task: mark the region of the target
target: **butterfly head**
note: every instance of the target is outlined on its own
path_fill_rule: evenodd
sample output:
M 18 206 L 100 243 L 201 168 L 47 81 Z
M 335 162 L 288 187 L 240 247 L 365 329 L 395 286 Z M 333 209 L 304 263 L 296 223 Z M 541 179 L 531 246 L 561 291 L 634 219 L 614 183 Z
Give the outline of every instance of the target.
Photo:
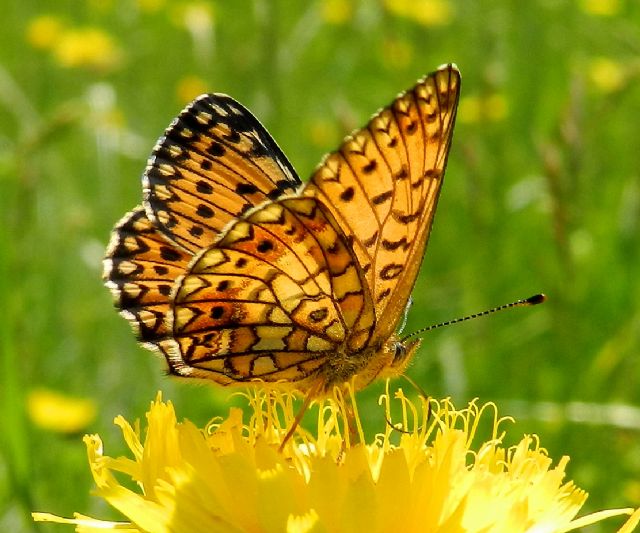
M 394 377 L 403 374 L 417 351 L 421 343 L 421 339 L 413 339 L 407 342 L 396 338 L 394 338 L 389 341 L 389 347 L 392 353 L 392 357 L 387 366 L 387 367 L 382 370 L 379 377 Z

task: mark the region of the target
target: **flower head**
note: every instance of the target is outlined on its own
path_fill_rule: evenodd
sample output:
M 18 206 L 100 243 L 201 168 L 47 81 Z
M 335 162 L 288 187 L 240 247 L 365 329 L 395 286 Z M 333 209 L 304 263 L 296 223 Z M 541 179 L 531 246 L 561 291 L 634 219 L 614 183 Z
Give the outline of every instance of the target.
M 230 531 L 283 531 L 292 532 L 365 530 L 370 531 L 566 531 L 616 514 L 631 513 L 629 509 L 609 511 L 576 519 L 587 494 L 565 478 L 566 456 L 555 465 L 534 436 L 526 436 L 510 449 L 502 446 L 504 423 L 493 404 L 481 406 L 474 402 L 457 411 L 450 400 L 412 402 L 398 389 L 393 400 L 388 392 L 380 399 L 388 422 L 383 431 L 366 444 L 352 393 L 344 396 L 337 390 L 333 399 L 319 403 L 316 434 L 300 429 L 280 449 L 284 435 L 296 418 L 293 397 L 275 392 L 257 392 L 248 394 L 252 415 L 245 423 L 240 409 L 233 408 L 226 420 L 215 420 L 202 430 L 188 421 L 178 422 L 171 402 L 162 402 L 160 394 L 147 413 L 146 435 L 119 416 L 116 420 L 131 451 L 131 458 L 113 458 L 105 455 L 98 435 L 84 437 L 97 494 L 127 517 L 129 522 L 105 522 L 78 515 L 73 519 L 65 519 L 34 512 L 34 519 L 76 524 L 78 532 L 111 529 L 152 532 Z M 475 446 L 479 425 L 489 422 L 491 435 L 487 441 Z M 117 478 L 123 474 L 137 483 L 138 491 L 124 487 Z M 400 411 L 401 424 L 393 426 L 390 419 L 393 411 Z M 640 518 L 637 512 L 625 527 L 630 531 Z
M 95 27 L 68 27 L 64 20 L 52 15 L 42 15 L 33 19 L 28 25 L 26 31 L 26 41 L 35 48 L 50 51 L 53 57 L 60 66 L 67 68 L 78 68 L 82 67 L 100 72 L 108 72 L 119 66 L 122 61 L 123 53 L 113 36 L 101 28 Z
M 29 391 L 27 398 L 27 411 L 32 422 L 37 426 L 46 430 L 62 433 L 75 433 L 85 430 L 95 417 L 97 409 L 94 400 L 87 398 L 78 398 L 70 397 L 49 389 L 39 388 Z
M 445 25 L 449 23 L 453 17 L 453 9 L 451 3 L 447 0 L 385 0 L 384 5 L 387 10 L 395 15 L 411 20 L 427 27 Z

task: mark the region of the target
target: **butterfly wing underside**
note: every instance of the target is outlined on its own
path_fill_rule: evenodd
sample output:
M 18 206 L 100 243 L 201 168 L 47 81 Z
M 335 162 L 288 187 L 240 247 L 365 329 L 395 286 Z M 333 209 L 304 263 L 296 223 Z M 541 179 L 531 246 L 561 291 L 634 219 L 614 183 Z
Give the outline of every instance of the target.
M 459 71 L 452 65 L 447 65 L 422 79 L 410 90 L 400 95 L 387 107 L 378 112 L 365 127 L 350 135 L 336 152 L 327 155 L 312 177 L 302 194 L 318 198 L 329 207 L 341 230 L 349 238 L 359 262 L 366 275 L 366 280 L 373 298 L 378 325 L 372 343 L 387 339 L 396 329 L 416 280 L 430 232 L 442 183 L 453 131 L 460 84 Z
M 350 350 L 357 351 L 367 344 L 374 327 L 372 301 L 355 257 L 326 207 L 314 198 L 290 198 L 268 204 L 233 224 L 223 235 L 221 240 L 198 256 L 185 276 L 178 281 L 174 299 L 173 329 L 169 338 L 159 344 L 168 357 L 171 367 L 178 374 L 211 379 L 225 385 L 252 381 L 275 382 L 303 389 L 308 387 L 307 380 L 318 386 L 326 372 L 323 368 L 341 345 L 348 344 Z
M 143 177 L 144 205 L 148 216 L 168 239 L 192 253 L 196 253 L 213 243 L 227 224 L 256 206 L 268 201 L 272 201 L 297 190 L 301 183 L 294 169 L 271 136 L 251 112 L 233 99 L 223 94 L 207 94 L 199 97 L 186 107 L 167 129 L 154 148 Z
M 114 227 L 104 262 L 103 278 L 113 297 L 115 306 L 131 325 L 139 341 L 148 347 L 152 347 L 158 339 L 163 338 L 168 334 L 166 316 L 169 309 L 169 300 L 173 284 L 176 278 L 183 274 L 191 259 L 191 254 L 175 246 L 164 237 L 147 217 L 143 207 L 139 206 L 124 216 Z
M 301 184 L 293 168 L 268 132 L 249 111 L 230 97 L 220 94 L 207 94 L 199 97 L 187 106 L 170 125 L 156 143 L 143 176 L 144 204 L 127 213 L 114 227 L 104 260 L 103 279 L 113 295 L 115 306 L 131 325 L 139 341 L 149 348 L 157 348 L 157 341 L 168 334 L 167 314 L 170 308 L 172 290 L 176 279 L 185 273 L 194 255 L 212 244 L 225 226 L 248 210 L 296 190 Z

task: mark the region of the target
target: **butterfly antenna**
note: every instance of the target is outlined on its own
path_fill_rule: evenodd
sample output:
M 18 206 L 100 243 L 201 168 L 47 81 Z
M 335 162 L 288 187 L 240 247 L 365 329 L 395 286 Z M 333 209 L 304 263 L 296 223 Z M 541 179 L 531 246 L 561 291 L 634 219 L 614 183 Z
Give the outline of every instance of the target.
M 398 330 L 400 333 L 405 330 L 404 329 L 406 326 L 410 309 L 413 303 L 413 298 L 412 300 L 411 294 L 408 299 L 407 304 L 405 307 L 401 324 Z
M 523 307 L 542 304 L 547 298 L 544 294 L 540 293 L 525 299 L 521 299 L 510 303 L 501 305 L 484 311 L 448 321 L 426 327 L 418 330 L 402 338 L 400 342 L 404 342 L 408 339 L 426 332 L 443 327 L 473 319 L 492 314 L 497 312 L 516 307 Z

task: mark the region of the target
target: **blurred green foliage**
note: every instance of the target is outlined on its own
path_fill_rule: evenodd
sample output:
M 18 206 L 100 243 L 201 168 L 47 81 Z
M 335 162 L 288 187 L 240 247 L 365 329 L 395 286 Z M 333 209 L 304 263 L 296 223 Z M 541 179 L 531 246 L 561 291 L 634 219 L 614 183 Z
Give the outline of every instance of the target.
M 115 312 L 101 281 L 101 259 L 112 225 L 141 199 L 140 176 L 153 143 L 184 104 L 199 92 L 226 92 L 251 108 L 269 129 L 304 179 L 323 155 L 397 93 L 443 62 L 457 62 L 463 77 L 462 97 L 446 181 L 422 274 L 416 286 L 407 331 L 543 291 L 550 297 L 544 306 L 511 312 L 429 333 L 408 374 L 435 397 L 451 395 L 459 405 L 472 397 L 496 401 L 502 413 L 516 415 L 516 433 L 536 432 L 552 457 L 571 456 L 570 476 L 591 495 L 585 510 L 640 505 L 640 4 L 631 0 L 446 1 L 266 0 L 223 2 L 148 0 L 27 0 L 4 5 L 0 36 L 0 295 L 2 304 L 0 392 L 3 428 L 0 437 L 0 530 L 48 530 L 31 524 L 27 512 L 38 509 L 68 516 L 74 511 L 117 517 L 89 495 L 91 483 L 80 433 L 99 432 L 115 456 L 123 445 L 112 423 L 113 416 L 140 417 L 158 389 L 175 402 L 179 414 L 200 423 L 228 410 L 227 391 L 175 382 L 163 376 L 162 363 L 137 346 L 127 324 Z M 90 425 L 71 435 L 41 428 L 28 415 L 28 398 L 41 387 L 95 401 L 99 412 Z M 363 418 L 374 412 L 380 384 L 359 395 Z

